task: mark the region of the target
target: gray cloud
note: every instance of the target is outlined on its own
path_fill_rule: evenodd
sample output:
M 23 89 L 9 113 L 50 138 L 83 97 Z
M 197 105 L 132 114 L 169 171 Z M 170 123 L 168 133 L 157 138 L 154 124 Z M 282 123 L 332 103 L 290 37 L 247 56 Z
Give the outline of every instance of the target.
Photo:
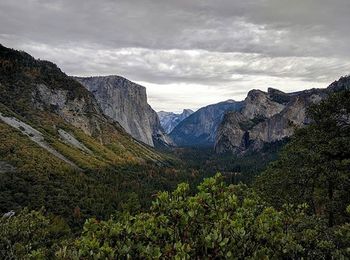
M 67 73 L 77 75 L 118 74 L 143 83 L 147 86 L 162 86 L 169 91 L 162 96 L 149 89 L 152 106 L 179 110 L 181 105 L 195 107 L 214 100 L 203 97 L 192 103 L 179 101 L 187 99 L 181 93 L 177 94 L 168 88 L 182 85 L 181 90 L 189 94 L 183 86 L 187 85 L 189 89 L 195 85 L 200 89 L 199 93 L 216 96 L 215 100 L 231 94 L 227 98 L 242 97 L 241 93 L 252 88 L 264 88 L 269 85 L 280 84 L 279 89 L 290 90 L 316 86 L 323 86 L 340 76 L 350 72 L 350 54 L 349 50 L 350 36 L 347 29 L 350 22 L 350 0 L 244 0 L 114 0 L 1 0 L 0 5 L 0 42 L 8 46 L 25 50 L 37 57 L 54 61 Z M 168 92 L 173 94 L 171 100 L 166 96 Z

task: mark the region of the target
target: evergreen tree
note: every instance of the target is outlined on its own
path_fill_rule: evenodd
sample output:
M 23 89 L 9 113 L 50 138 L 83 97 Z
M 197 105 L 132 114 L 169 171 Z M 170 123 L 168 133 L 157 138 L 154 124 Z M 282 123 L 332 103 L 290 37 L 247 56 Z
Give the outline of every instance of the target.
M 270 202 L 279 207 L 286 202 L 295 203 L 307 202 L 310 206 L 313 213 L 327 217 L 329 226 L 344 222 L 346 217 L 346 207 L 350 202 L 350 91 L 336 93 L 320 103 L 311 107 L 308 112 L 312 122 L 308 127 L 298 130 L 292 140 L 285 148 L 276 162 L 272 163 L 264 173 L 260 176 L 256 182 L 256 186 L 262 196 Z

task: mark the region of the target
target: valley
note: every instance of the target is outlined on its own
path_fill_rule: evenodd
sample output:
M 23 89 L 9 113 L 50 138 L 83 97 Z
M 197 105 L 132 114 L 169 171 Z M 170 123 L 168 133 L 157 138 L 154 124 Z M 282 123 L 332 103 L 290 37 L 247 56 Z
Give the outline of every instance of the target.
M 231 258 L 233 248 L 242 254 L 238 258 L 277 254 L 277 258 L 309 258 L 311 253 L 320 256 L 348 256 L 349 212 L 349 158 L 350 153 L 349 106 L 350 76 L 344 76 L 326 88 L 287 93 L 271 88 L 266 91 L 250 90 L 243 101 L 228 100 L 203 107 L 195 111 L 185 109 L 179 114 L 163 111 L 157 112 L 148 104 L 146 88 L 119 76 L 77 77 L 68 76 L 53 63 L 36 59 L 26 53 L 0 45 L 0 211 L 2 215 L 14 211 L 15 217 L 1 219 L 2 231 L 7 240 L 0 240 L 0 246 L 11 248 L 21 258 L 37 255 L 44 258 L 75 259 L 88 259 L 93 255 L 108 259 L 130 257 L 142 258 L 177 257 L 185 259 L 193 257 Z M 16 237 L 15 228 L 25 226 L 29 217 L 37 226 Z M 243 241 L 251 247 L 247 253 L 240 244 Z M 322 237 L 326 234 L 332 237 L 328 245 Z M 10 251 L 5 250 L 0 257 L 7 258 Z M 308 235 L 307 241 L 298 241 Z M 29 243 L 34 249 L 26 248 Z

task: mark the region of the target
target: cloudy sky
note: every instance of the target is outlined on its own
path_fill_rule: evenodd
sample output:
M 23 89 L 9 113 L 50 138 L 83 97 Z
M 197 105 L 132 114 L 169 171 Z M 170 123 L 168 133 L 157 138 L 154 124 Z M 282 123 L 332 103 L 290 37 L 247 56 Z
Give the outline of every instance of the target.
M 149 103 L 157 110 L 179 111 L 185 108 L 196 109 L 204 105 L 229 99 L 242 100 L 250 89 L 256 88 L 264 90 L 271 86 L 286 91 L 293 91 L 315 87 L 325 87 L 340 76 L 350 74 L 350 0 L 166 0 L 0 0 L 0 43 L 8 47 L 25 50 L 37 58 L 50 60 L 56 63 L 66 74 L 84 76 L 117 74 L 139 83 L 147 87 Z

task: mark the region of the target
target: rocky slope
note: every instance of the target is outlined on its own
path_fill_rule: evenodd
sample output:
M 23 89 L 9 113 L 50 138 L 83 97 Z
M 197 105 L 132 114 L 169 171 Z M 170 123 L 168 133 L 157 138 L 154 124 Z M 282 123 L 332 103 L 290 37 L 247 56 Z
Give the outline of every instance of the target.
M 101 134 L 101 125 L 108 121 L 102 114 L 94 97 L 78 83 L 72 80 L 67 76 L 54 64 L 50 62 L 37 60 L 25 53 L 6 48 L 0 45 L 0 103 L 3 104 L 13 111 L 29 118 L 34 116 L 35 112 L 40 112 L 52 113 L 58 115 L 68 123 L 75 127 L 82 129 L 88 135 L 93 135 L 97 136 Z
M 19 211 L 25 207 L 36 209 L 44 207 L 48 214 L 62 218 L 73 227 L 82 226 L 85 219 L 95 216 L 106 218 L 115 212 L 124 210 L 123 203 L 133 196 L 145 201 L 160 189 L 173 181 L 174 185 L 177 181 L 173 174 L 168 180 L 167 166 L 171 167 L 176 161 L 167 154 L 161 153 L 131 137 L 119 124 L 103 114 L 93 94 L 78 82 L 65 74 L 53 63 L 34 59 L 28 54 L 0 46 L 0 214 L 12 210 Z M 73 216 L 73 212 L 79 212 L 79 218 Z
M 136 139 L 151 146 L 154 146 L 155 142 L 160 139 L 161 141 L 168 142 L 165 137 L 157 114 L 147 102 L 146 88 L 119 76 L 105 76 L 103 77 L 86 77 L 88 78 L 75 77 L 75 79 L 88 89 L 93 94 L 104 114 L 105 115 L 117 122 L 131 135 Z
M 157 113 L 159 117 L 161 125 L 166 133 L 168 134 L 181 122 L 195 112 L 189 109 L 184 109 L 182 113 L 178 114 L 172 112 L 160 111 Z
M 65 74 L 53 63 L 46 61 L 36 60 L 27 53 L 13 50 L 0 45 L 0 113 L 2 113 L 1 125 L 6 124 L 17 129 L 21 135 L 21 128 L 35 129 L 27 135 L 29 139 L 48 151 L 55 156 L 71 165 L 76 165 L 81 169 L 93 167 L 92 162 L 104 166 L 128 159 L 133 162 L 144 160 L 157 161 L 162 157 L 155 152 L 137 142 L 126 133 L 120 125 L 104 115 L 95 98 L 87 89 L 78 82 Z M 0 142 L 5 142 L 7 137 L 2 135 Z M 96 148 L 105 150 L 97 152 L 91 148 Z M 88 145 L 81 140 L 88 141 Z
M 49 144 L 45 140 L 43 134 L 29 125 L 21 121 L 15 117 L 11 117 L 3 116 L 1 112 L 0 115 L 0 121 L 1 121 L 10 126 L 21 132 L 22 134 L 27 136 L 30 140 L 38 145 L 54 156 L 68 164 L 74 168 L 79 169 L 79 167 L 74 163 L 68 159 L 55 149 Z
M 170 136 L 176 145 L 181 146 L 210 146 L 214 145 L 217 128 L 222 120 L 223 115 L 228 111 L 236 111 L 240 110 L 243 104 L 242 102 L 238 102 L 231 100 L 227 100 L 229 101 L 222 102 L 212 105 L 207 106 L 200 109 L 194 113 L 178 124 L 170 134 Z
M 241 111 L 230 112 L 226 113 L 218 129 L 215 144 L 215 151 L 219 153 L 229 152 L 240 153 L 250 149 L 260 150 L 264 143 L 269 143 L 281 140 L 292 135 L 297 127 L 301 127 L 308 124 L 309 120 L 306 113 L 307 108 L 312 104 L 316 103 L 328 96 L 331 92 L 350 87 L 350 82 L 349 78 L 342 78 L 326 89 L 314 89 L 292 93 L 285 93 L 275 89 L 268 89 L 268 93 L 258 90 L 253 90 L 249 92 Z

